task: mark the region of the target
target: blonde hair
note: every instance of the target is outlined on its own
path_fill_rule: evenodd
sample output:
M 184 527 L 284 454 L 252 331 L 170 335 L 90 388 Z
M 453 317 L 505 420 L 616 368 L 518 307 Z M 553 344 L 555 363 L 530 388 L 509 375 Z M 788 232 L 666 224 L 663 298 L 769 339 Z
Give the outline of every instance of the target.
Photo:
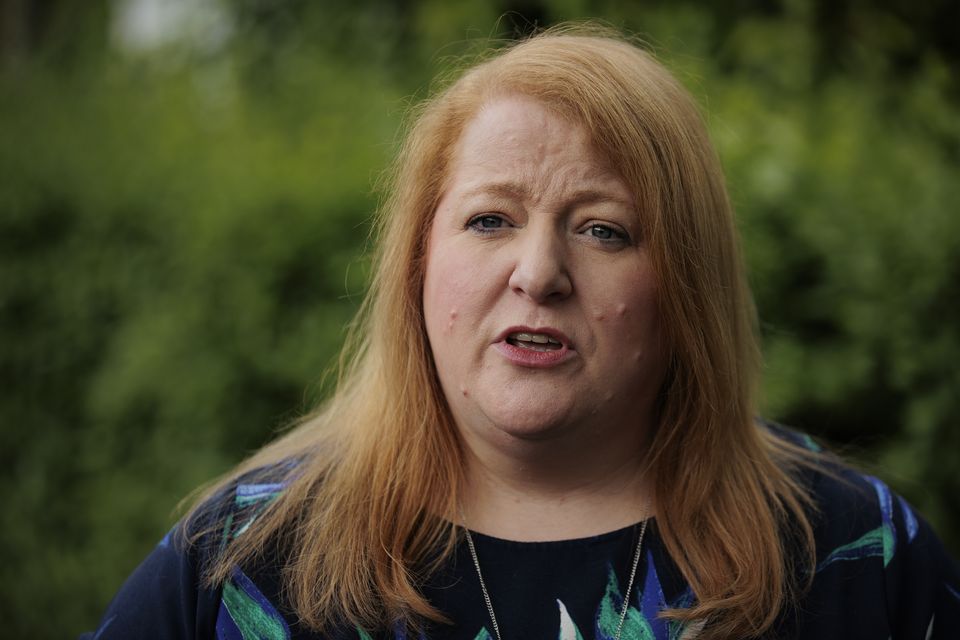
M 282 572 L 286 594 L 304 623 L 319 630 L 346 621 L 366 629 L 443 618 L 418 591 L 418 585 L 448 558 L 456 543 L 456 503 L 463 481 L 463 455 L 434 368 L 421 309 L 425 241 L 459 133 L 484 102 L 508 92 L 529 96 L 586 127 L 600 153 L 617 168 L 637 197 L 641 222 L 659 282 L 660 307 L 671 350 L 649 462 L 656 492 L 657 524 L 667 549 L 698 597 L 694 607 L 666 612 L 667 617 L 709 621 L 704 637 L 745 637 L 763 633 L 796 597 L 812 567 L 813 539 L 807 514 L 811 501 L 792 473 L 805 454 L 756 425 L 754 418 L 759 359 L 753 308 L 745 281 L 734 223 L 719 163 L 693 98 L 651 55 L 617 34 L 597 27 L 566 26 L 534 36 L 477 65 L 417 109 L 393 169 L 377 223 L 380 250 L 370 291 L 344 350 L 340 381 L 333 397 L 288 434 L 259 451 L 210 490 L 209 497 L 254 470 L 293 460 L 288 487 L 247 532 L 231 541 L 207 570 L 212 584 L 225 580 L 234 565 L 252 561 L 273 544 L 289 550 Z

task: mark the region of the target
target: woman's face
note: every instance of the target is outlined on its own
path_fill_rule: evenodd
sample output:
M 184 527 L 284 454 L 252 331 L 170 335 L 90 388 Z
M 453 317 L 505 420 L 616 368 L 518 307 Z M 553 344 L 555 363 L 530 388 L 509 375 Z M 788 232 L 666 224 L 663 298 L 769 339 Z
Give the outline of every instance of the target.
M 454 156 L 446 188 L 435 213 L 428 244 L 423 303 L 427 331 L 441 384 L 459 430 L 486 437 L 542 439 L 577 429 L 634 429 L 645 426 L 663 377 L 664 355 L 657 306 L 657 286 L 631 191 L 595 152 L 583 127 L 561 118 L 530 97 L 512 96 L 489 101 L 465 127 Z

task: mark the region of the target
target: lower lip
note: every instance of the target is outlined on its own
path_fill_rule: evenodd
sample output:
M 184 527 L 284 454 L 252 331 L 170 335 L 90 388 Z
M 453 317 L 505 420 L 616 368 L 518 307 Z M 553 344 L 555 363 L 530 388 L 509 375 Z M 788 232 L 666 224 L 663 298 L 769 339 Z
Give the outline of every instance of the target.
M 533 368 L 548 368 L 559 365 L 573 357 L 575 352 L 562 345 L 560 349 L 545 351 L 539 351 L 516 346 L 504 340 L 494 344 L 497 349 L 507 360 L 516 365 Z

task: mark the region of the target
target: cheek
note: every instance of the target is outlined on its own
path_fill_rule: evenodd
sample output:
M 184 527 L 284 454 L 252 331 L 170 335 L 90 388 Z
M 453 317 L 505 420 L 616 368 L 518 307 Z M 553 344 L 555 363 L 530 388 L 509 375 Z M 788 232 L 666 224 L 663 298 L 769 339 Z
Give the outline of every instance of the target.
M 477 301 L 482 298 L 482 288 L 483 276 L 476 267 L 476 263 L 465 257 L 461 252 L 446 250 L 442 247 L 429 253 L 425 277 L 423 298 L 424 310 L 428 333 L 432 341 L 447 335 L 459 333 L 475 319 Z
M 612 288 L 602 302 L 594 305 L 593 316 L 599 328 L 605 335 L 605 342 L 625 357 L 625 362 L 656 359 L 662 351 L 660 317 L 656 285 L 650 279 L 644 278 L 639 288 L 634 280 L 630 281 L 630 286 Z M 624 295 L 623 291 L 630 291 L 630 295 Z

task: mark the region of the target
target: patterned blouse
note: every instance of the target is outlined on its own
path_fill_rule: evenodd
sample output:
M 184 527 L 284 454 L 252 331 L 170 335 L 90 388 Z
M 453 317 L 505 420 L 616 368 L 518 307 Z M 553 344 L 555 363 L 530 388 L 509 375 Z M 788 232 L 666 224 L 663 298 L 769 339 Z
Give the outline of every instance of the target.
M 925 521 L 899 496 L 878 479 L 841 467 L 830 474 L 810 472 L 809 481 L 820 508 L 814 519 L 817 563 L 812 585 L 798 605 L 782 612 L 771 638 L 830 639 L 960 640 L 960 570 Z M 282 596 L 279 552 L 251 566 L 237 567 L 220 589 L 203 587 L 198 577 L 206 557 L 202 544 L 185 549 L 177 536 L 168 534 L 128 579 L 109 606 L 97 631 L 81 635 L 82 640 L 130 639 L 305 640 L 406 640 L 411 634 L 401 628 L 366 630 L 347 626 L 322 636 L 303 627 Z M 614 640 L 639 531 L 635 526 L 593 537 L 552 542 L 515 542 L 473 533 L 477 554 L 503 640 L 541 638 Z M 654 520 L 647 529 L 621 635 L 622 640 L 679 640 L 696 638 L 702 626 L 665 620 L 657 616 L 664 609 L 689 606 L 696 598 L 666 551 Z M 468 546 L 462 542 L 449 562 L 422 587 L 424 594 L 453 624 L 432 624 L 409 640 L 482 640 L 496 638 Z M 235 485 L 222 512 L 222 542 L 243 534 L 261 509 L 283 491 L 283 484 L 260 481 Z

